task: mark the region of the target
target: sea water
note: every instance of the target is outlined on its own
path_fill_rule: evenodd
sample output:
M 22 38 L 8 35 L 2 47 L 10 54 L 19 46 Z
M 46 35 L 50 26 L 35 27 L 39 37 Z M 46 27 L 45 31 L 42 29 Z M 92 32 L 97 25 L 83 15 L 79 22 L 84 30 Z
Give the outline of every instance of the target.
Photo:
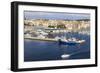
M 89 59 L 90 57 L 90 35 L 85 34 L 71 33 L 66 33 L 67 38 L 73 37 L 78 39 L 85 40 L 85 42 L 81 44 L 75 45 L 59 45 L 59 43 L 57 40 L 56 42 L 50 41 L 46 41 L 34 40 L 24 39 L 24 60 L 25 62 L 34 61 L 41 61 L 56 60 L 64 60 L 62 59 L 67 60 L 73 59 L 71 60 L 78 59 Z M 54 36 L 58 35 L 59 34 L 54 34 Z M 61 35 L 60 33 L 59 35 Z

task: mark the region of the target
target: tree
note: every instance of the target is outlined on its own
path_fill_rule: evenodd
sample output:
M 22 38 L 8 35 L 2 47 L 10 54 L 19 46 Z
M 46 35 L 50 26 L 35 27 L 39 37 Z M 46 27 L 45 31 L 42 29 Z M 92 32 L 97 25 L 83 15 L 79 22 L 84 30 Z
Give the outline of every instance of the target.
M 51 25 L 47 26 L 50 28 L 55 28 L 55 26 Z
M 57 25 L 57 28 L 64 29 L 66 28 L 64 24 L 61 24 Z

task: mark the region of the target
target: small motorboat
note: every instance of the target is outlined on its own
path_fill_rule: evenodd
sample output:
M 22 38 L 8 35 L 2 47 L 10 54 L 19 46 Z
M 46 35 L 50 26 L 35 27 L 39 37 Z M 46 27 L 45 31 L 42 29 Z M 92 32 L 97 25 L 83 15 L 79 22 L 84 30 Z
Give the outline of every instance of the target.
M 70 57 L 70 54 L 65 54 L 61 55 L 62 60 L 63 59 L 66 59 Z
M 75 38 L 72 38 L 68 39 L 61 39 L 57 40 L 59 41 L 59 44 L 69 45 L 73 45 L 80 44 L 85 42 L 85 40 L 79 40 Z

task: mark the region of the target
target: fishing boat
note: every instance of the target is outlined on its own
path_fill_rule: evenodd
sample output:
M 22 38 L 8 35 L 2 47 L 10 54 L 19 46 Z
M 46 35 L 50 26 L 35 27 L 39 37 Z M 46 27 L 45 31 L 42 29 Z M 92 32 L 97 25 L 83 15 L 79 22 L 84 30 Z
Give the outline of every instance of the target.
M 85 40 L 79 40 L 75 38 L 70 38 L 68 39 L 61 39 L 57 40 L 59 41 L 59 44 L 72 45 L 80 44 L 85 42 Z

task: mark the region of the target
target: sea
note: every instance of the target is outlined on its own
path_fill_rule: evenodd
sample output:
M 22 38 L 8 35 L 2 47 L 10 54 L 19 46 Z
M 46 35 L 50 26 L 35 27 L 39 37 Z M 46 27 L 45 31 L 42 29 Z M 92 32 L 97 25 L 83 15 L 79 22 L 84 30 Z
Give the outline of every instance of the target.
M 69 60 L 84 59 L 90 59 L 90 35 L 86 34 L 72 33 L 68 33 L 64 34 L 65 36 L 66 34 L 66 38 L 70 38 L 73 37 L 77 39 L 84 40 L 85 40 L 85 42 L 81 44 L 71 45 L 65 45 L 61 44 L 61 46 L 58 41 L 46 41 L 38 40 L 24 39 L 24 61 L 26 62 L 39 61 L 43 61 L 58 60 Z M 62 35 L 63 37 L 63 34 L 55 34 L 54 35 L 53 37 L 59 35 L 57 36 L 61 36 Z

